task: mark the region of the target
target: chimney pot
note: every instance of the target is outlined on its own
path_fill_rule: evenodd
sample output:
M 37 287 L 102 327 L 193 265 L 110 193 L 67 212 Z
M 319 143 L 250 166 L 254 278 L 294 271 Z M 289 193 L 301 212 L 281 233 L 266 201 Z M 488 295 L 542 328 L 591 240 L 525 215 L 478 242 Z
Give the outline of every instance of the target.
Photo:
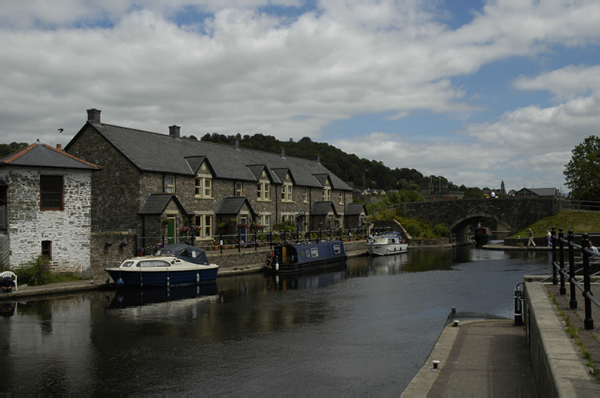
M 277 154 L 281 156 L 283 158 L 285 158 L 285 148 L 280 146 L 280 147 L 277 148 Z
M 239 149 L 239 138 L 235 136 L 231 136 L 230 139 L 230 145 L 236 149 Z
M 180 126 L 174 125 L 170 126 L 169 127 L 169 135 L 172 137 L 176 138 L 180 138 Z
M 313 158 L 314 161 L 318 163 L 320 163 L 320 156 L 319 154 L 315 154 Z
M 62 149 L 62 145 L 61 144 L 57 144 L 56 148 L 60 150 Z
M 101 110 L 98 110 L 94 108 L 87 110 L 88 116 L 88 122 L 93 123 L 101 123 Z

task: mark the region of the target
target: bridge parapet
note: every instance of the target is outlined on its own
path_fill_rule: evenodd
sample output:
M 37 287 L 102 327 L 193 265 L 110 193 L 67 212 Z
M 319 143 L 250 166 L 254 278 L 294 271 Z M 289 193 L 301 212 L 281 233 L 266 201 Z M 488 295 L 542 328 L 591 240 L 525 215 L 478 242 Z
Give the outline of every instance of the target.
M 443 201 L 402 203 L 401 209 L 406 216 L 438 224 L 446 225 L 452 233 L 461 232 L 470 224 L 474 223 L 477 219 L 486 218 L 492 219 L 512 233 L 514 233 L 543 218 L 557 214 L 559 210 L 559 200 L 554 198 L 532 199 L 518 199 L 514 198 L 502 199 L 497 198 L 493 199 L 468 199 Z

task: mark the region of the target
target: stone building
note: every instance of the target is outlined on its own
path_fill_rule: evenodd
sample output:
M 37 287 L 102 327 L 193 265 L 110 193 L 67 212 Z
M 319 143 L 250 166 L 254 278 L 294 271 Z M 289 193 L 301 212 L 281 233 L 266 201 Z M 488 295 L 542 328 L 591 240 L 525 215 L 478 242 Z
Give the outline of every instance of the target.
M 52 265 L 63 271 L 84 270 L 90 267 L 91 223 L 91 180 L 92 172 L 99 170 L 99 166 L 90 163 L 44 144 L 36 143 L 0 159 L 0 251 L 2 264 L 17 268 L 30 264 L 41 254 L 48 255 Z
M 92 230 L 95 234 L 104 231 L 134 231 L 138 238 L 137 247 L 149 248 L 161 235 L 174 241 L 190 233 L 187 229 L 193 230 L 196 242 L 209 241 L 224 230 L 240 232 L 243 236 L 257 226 L 266 232 L 276 223 L 289 222 L 299 231 L 315 230 L 324 218 L 331 218 L 334 227 L 359 224 L 360 212 L 352 211 L 350 217 L 345 217 L 352 202 L 352 188 L 323 166 L 317 155 L 313 161 L 286 156 L 282 147 L 275 154 L 239 148 L 239 140 L 233 139 L 229 146 L 180 137 L 180 126 L 170 126 L 167 135 L 101 123 L 101 110 L 89 109 L 88 121 L 65 148 L 68 153 L 102 166 L 102 170 L 92 176 Z M 319 215 L 313 215 L 314 205 L 321 202 L 330 207 L 324 212 L 319 204 Z

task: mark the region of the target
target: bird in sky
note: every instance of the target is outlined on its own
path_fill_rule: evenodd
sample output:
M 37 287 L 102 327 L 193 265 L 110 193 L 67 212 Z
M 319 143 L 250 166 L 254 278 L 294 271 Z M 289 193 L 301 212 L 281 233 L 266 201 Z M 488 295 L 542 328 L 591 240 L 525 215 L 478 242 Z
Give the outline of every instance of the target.
M 61 133 L 65 130 L 62 128 L 60 128 L 58 129 L 59 133 Z

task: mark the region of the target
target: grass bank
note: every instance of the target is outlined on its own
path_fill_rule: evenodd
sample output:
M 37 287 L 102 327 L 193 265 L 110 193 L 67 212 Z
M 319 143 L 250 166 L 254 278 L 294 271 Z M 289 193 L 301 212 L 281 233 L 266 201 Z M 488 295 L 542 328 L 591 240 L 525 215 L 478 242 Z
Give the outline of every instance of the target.
M 566 235 L 571 228 L 575 234 L 586 233 L 600 233 L 600 212 L 578 211 L 560 211 L 557 215 L 545 218 L 540 220 L 510 237 L 510 238 L 517 238 L 520 234 L 521 238 L 529 236 L 528 228 L 532 228 L 534 236 L 543 236 L 555 226 L 557 235 L 560 227 Z

